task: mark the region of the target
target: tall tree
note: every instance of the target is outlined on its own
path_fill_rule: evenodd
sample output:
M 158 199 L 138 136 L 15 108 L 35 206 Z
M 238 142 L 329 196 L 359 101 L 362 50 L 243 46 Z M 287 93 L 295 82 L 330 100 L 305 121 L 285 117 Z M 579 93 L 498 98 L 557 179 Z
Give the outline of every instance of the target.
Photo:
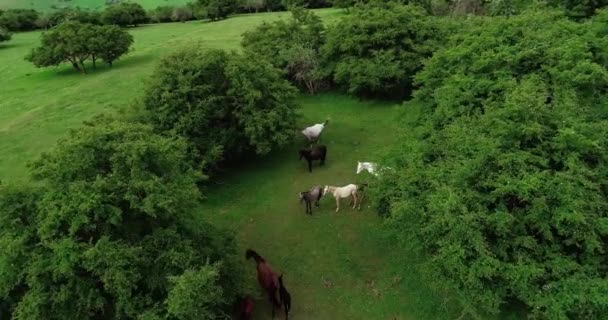
M 11 39 L 11 34 L 8 30 L 1 28 L 0 29 L 0 42 L 7 41 Z

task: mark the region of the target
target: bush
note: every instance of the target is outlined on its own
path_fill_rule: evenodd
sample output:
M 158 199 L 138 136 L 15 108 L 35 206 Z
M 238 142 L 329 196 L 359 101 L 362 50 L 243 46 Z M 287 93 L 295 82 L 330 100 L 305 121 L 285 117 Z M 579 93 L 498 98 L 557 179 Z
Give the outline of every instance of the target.
M 197 4 L 199 8 L 203 13 L 205 18 L 209 19 L 213 21 L 219 20 L 227 18 L 230 14 L 234 13 L 238 8 L 238 4 L 239 4 L 237 0 L 198 0 Z
M 607 200 L 608 186 L 608 115 L 600 106 L 607 102 L 608 72 L 594 53 L 589 41 L 599 41 L 586 33 L 589 29 L 567 20 L 561 13 L 542 11 L 506 18 L 497 18 L 475 25 L 454 40 L 451 46 L 436 53 L 417 77 L 422 89 L 415 93 L 415 102 L 427 110 L 415 132 L 404 133 L 404 143 L 393 154 L 391 166 L 397 169 L 395 175 L 386 177 L 379 183 L 376 207 L 389 215 L 389 223 L 399 234 L 403 245 L 412 245 L 428 258 L 425 270 L 462 305 L 464 313 L 479 318 L 498 313 L 501 308 L 514 302 L 523 303 L 533 319 L 601 319 L 608 311 L 608 304 L 604 298 L 608 285 L 605 279 L 607 259 L 605 252 L 608 236 Z
M 122 27 L 131 26 L 136 26 L 140 24 L 148 22 L 148 18 L 146 13 L 142 6 L 136 3 L 126 2 L 122 2 L 117 4 L 111 5 L 105 9 L 102 15 L 102 21 L 106 24 L 112 24 L 117 25 Z
M 178 310 L 177 316 L 196 312 L 198 317 L 206 319 L 217 318 L 225 313 L 238 293 L 239 273 L 235 271 L 235 242 L 231 236 L 193 217 L 201 197 L 197 184 L 202 176 L 187 165 L 187 146 L 184 140 L 156 135 L 151 127 L 142 124 L 119 122 L 102 118 L 74 132 L 53 151 L 42 156 L 33 166 L 35 178 L 42 183 L 41 190 L 0 187 L 0 242 L 4 248 L 0 253 L 0 269 L 3 275 L 0 284 L 0 313 L 15 319 L 44 319 L 159 318 Z M 196 305 L 183 300 L 196 294 L 206 297 Z M 189 280 L 206 281 L 201 283 L 188 283 Z
M 593 15 L 597 10 L 608 6 L 608 0 L 586 0 L 582 1 L 564 0 L 549 0 L 549 3 L 554 6 L 564 9 L 567 15 L 573 18 L 578 19 L 587 18 Z
M 188 7 L 178 7 L 173 10 L 171 18 L 172 18 L 172 21 L 186 22 L 194 19 L 194 17 L 192 9 Z
M 196 159 L 208 167 L 213 167 L 218 161 L 234 159 L 249 151 L 254 151 L 259 154 L 265 154 L 275 147 L 282 146 L 288 143 L 294 131 L 296 115 L 293 99 L 295 94 L 294 88 L 281 78 L 280 72 L 267 62 L 256 57 L 234 53 L 228 53 L 217 50 L 205 51 L 195 48 L 182 50 L 164 59 L 153 75 L 151 84 L 146 91 L 144 104 L 151 122 L 158 130 L 173 132 L 185 137 L 196 147 L 198 154 Z
M 87 11 L 79 9 L 66 8 L 66 9 L 59 10 L 52 13 L 46 17 L 47 25 L 43 28 L 52 27 L 58 25 L 66 21 L 72 21 L 97 25 L 102 25 L 101 17 L 101 13 L 93 11 Z
M 362 96 L 380 96 L 403 97 L 413 88 L 413 77 L 422 67 L 423 60 L 429 57 L 438 46 L 439 40 L 443 40 L 442 31 L 438 27 L 438 22 L 427 17 L 423 9 L 415 6 L 389 3 L 379 5 L 377 3 L 357 7 L 337 24 L 328 30 L 326 43 L 323 49 L 324 60 L 327 64 L 326 73 L 332 76 L 337 85 L 344 88 L 350 93 Z
M 275 67 L 287 71 L 288 78 L 293 82 L 313 93 L 318 90 L 323 79 L 320 69 L 320 62 L 319 51 L 325 40 L 323 23 L 320 18 L 310 11 L 299 8 L 293 8 L 291 19 L 287 20 L 279 20 L 272 23 L 264 23 L 255 29 L 244 33 L 242 44 L 245 49 L 261 56 L 272 62 Z
M 153 10 L 148 13 L 149 18 L 150 16 L 150 21 L 154 23 L 161 23 L 172 22 L 173 20 L 172 18 L 175 8 L 171 6 L 159 6 Z
M 78 22 L 67 21 L 41 35 L 41 46 L 33 49 L 25 59 L 32 62 L 37 67 L 56 66 L 68 61 L 76 70 L 86 74 L 86 68 L 85 63 L 88 59 L 92 59 L 94 68 L 97 57 L 100 58 L 111 66 L 113 62 L 128 51 L 133 42 L 132 36 L 125 31 L 115 26 L 96 26 L 89 24 L 82 24 Z
M 2 42 L 7 41 L 11 39 L 11 33 L 6 30 L 2 28 L 0 28 L 0 42 Z
M 39 17 L 38 13 L 34 10 L 26 9 L 12 9 L 4 11 L 0 14 L 0 27 L 6 29 L 10 31 L 25 31 L 32 30 L 36 28 L 36 21 Z

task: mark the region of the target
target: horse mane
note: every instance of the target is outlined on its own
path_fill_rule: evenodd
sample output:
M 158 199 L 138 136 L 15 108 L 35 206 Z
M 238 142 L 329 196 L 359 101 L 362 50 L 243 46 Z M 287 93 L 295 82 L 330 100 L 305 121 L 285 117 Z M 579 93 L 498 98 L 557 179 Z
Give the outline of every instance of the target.
M 246 254 L 246 259 L 250 259 L 252 257 L 254 258 L 256 262 L 265 262 L 265 259 L 260 256 L 257 252 L 251 249 L 247 249 Z

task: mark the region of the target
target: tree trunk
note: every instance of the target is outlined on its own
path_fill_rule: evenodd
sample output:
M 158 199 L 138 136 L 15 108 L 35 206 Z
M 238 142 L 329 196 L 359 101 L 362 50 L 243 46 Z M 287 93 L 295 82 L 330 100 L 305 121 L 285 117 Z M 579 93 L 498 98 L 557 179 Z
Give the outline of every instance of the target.
M 83 74 L 87 74 L 87 71 L 83 61 L 80 61 L 80 64 L 82 71 Z
M 78 64 L 74 62 L 72 62 L 73 67 L 79 72 L 81 72 L 80 68 Z
M 93 65 L 93 69 L 96 69 L 96 58 L 93 54 L 92 59 Z
M 110 60 L 108 63 L 110 67 L 111 69 L 113 65 L 113 64 L 112 60 L 111 62 Z

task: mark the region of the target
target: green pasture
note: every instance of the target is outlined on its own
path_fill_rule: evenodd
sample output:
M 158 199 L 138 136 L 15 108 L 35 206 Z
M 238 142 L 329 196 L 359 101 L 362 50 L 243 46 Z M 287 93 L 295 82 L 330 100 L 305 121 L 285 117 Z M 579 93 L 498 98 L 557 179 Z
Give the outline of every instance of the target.
M 329 148 L 327 164 L 323 167 L 315 166 L 309 174 L 305 162 L 297 159 L 297 149 L 305 144 L 303 139 L 296 140 L 290 147 L 221 173 L 218 179 L 210 184 L 200 214 L 211 219 L 216 224 L 234 230 L 243 250 L 249 247 L 256 249 L 280 272 L 285 273 L 285 281 L 293 297 L 293 319 L 441 319 L 458 318 L 448 308 L 443 297 L 436 297 L 414 269 L 414 257 L 403 258 L 403 251 L 395 248 L 380 219 L 364 202 L 363 211 L 350 210 L 344 200 L 342 212 L 335 214 L 334 199 L 322 198 L 320 210 L 315 208 L 312 216 L 305 215 L 303 206 L 298 203 L 297 193 L 315 184 L 343 185 L 372 178 L 363 174 L 358 177 L 355 173 L 357 161 L 374 161 L 395 139 L 396 121 L 407 121 L 415 115 L 415 108 L 400 118 L 402 104 L 367 102 L 336 94 L 324 94 L 316 97 L 302 96 L 299 100 L 302 126 L 331 119 L 322 140 Z M 197 43 L 204 48 L 238 49 L 241 33 L 264 21 L 279 18 L 286 13 L 273 13 L 239 16 L 215 23 L 194 22 L 143 26 L 130 30 L 135 39 L 134 50 L 115 64 L 114 68 L 103 67 L 86 75 L 78 74 L 67 65 L 56 68 L 36 69 L 22 58 L 39 42 L 40 32 L 14 34 L 14 39 L 0 46 L 0 180 L 14 182 L 27 181 L 27 163 L 54 146 L 55 142 L 70 130 L 96 114 L 120 110 L 142 96 L 146 81 L 161 57 L 185 45 Z M 256 304 L 256 319 L 269 319 L 268 303 L 260 295 Z M 327 22 L 336 19 L 342 12 L 332 9 L 317 11 Z M 255 281 L 254 267 L 251 261 L 250 280 Z
M 0 0 L 0 9 L 13 9 L 17 8 L 22 9 L 34 9 L 38 11 L 47 11 L 55 9 L 75 7 L 94 10 L 103 10 L 106 6 L 106 0 Z M 140 3 L 145 9 L 152 9 L 159 6 L 170 5 L 183 5 L 192 1 L 188 0 L 135 0 L 134 2 Z

